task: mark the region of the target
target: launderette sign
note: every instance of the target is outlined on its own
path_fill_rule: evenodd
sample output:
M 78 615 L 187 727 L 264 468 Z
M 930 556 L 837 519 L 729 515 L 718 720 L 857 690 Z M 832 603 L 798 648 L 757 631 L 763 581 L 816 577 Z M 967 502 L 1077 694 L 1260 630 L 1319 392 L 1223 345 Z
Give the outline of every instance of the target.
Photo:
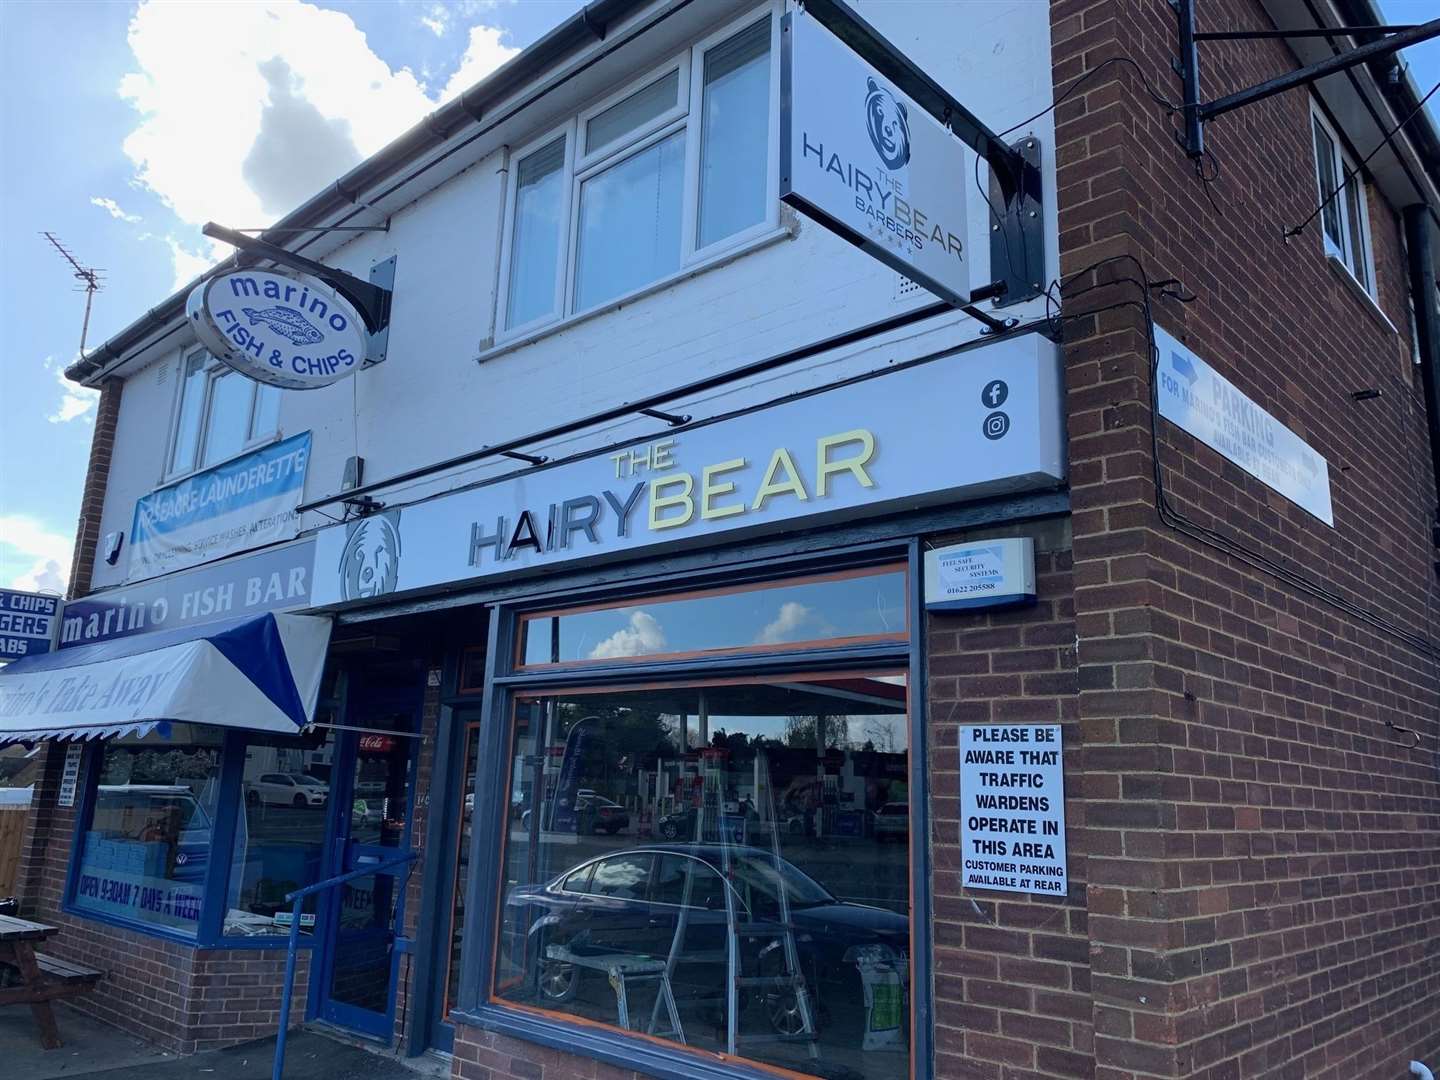
M 300 523 L 296 510 L 302 494 L 311 448 L 311 434 L 306 432 L 248 454 L 137 499 L 131 533 L 130 578 L 135 579 L 152 577 L 295 536 Z
M 966 194 L 972 182 L 966 147 L 956 136 L 819 23 L 801 11 L 784 15 L 782 27 L 780 198 L 941 297 L 957 304 L 969 304 L 972 290 L 967 238 Z
M 199 341 L 226 365 L 258 381 L 289 389 L 311 389 L 328 385 L 358 371 L 365 355 L 367 332 L 361 315 L 336 291 L 310 275 L 277 271 L 242 270 L 218 275 L 193 289 L 187 301 L 187 317 Z
M 591 563 L 656 550 L 672 551 L 744 536 L 856 519 L 990 495 L 1055 488 L 1066 480 L 1058 348 L 1039 334 L 1031 334 L 677 432 L 669 437 L 551 466 L 329 528 L 317 534 L 311 602 L 314 607 L 434 588 L 584 560 Z

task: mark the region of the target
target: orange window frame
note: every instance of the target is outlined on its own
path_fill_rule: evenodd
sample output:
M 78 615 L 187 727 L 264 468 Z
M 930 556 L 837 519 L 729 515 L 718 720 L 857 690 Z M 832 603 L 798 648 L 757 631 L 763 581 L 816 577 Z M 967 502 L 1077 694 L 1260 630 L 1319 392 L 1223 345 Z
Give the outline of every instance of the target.
M 526 1013 L 562 1023 L 638 1038 L 665 1048 L 668 1053 L 734 1063 L 793 1080 L 817 1080 L 817 1074 L 799 1072 L 742 1055 L 701 1049 L 610 1023 L 504 999 L 498 995 L 517 980 L 501 983 L 495 978 L 504 908 L 504 869 L 508 856 L 509 816 L 505 813 L 498 824 L 499 876 L 490 945 L 491 967 L 485 974 L 485 1001 L 494 1007 Z M 507 743 L 512 757 L 520 703 L 540 700 L 652 689 L 678 689 L 756 683 L 755 675 L 705 678 L 657 680 L 640 684 L 576 686 L 529 691 L 518 689 L 508 698 Z M 916 970 L 916 944 L 914 878 L 914 854 L 915 834 L 912 828 L 906 846 L 907 890 L 910 930 L 907 964 L 910 1010 L 907 1080 L 916 1080 L 917 1011 L 914 1005 Z M 904 668 L 859 666 L 838 671 L 785 673 L 786 682 L 818 682 L 842 676 L 851 678 L 893 675 L 905 672 L 905 720 L 911 722 L 914 675 L 907 664 Z M 912 821 L 916 820 L 915 799 L 920 786 L 907 781 L 907 800 Z M 508 770 L 504 806 L 508 806 L 513 795 L 513 770 Z M 907 756 L 913 752 L 907 741 Z
M 524 657 L 528 627 L 532 622 L 595 611 L 622 610 L 644 603 L 661 604 L 713 596 L 737 595 L 801 585 L 879 576 L 899 572 L 904 580 L 902 589 L 905 605 L 902 630 L 889 633 L 820 638 L 769 645 L 746 644 L 694 650 L 647 654 L 623 658 L 632 663 L 642 663 L 728 656 L 742 654 L 769 655 L 825 648 L 838 648 L 882 642 L 900 642 L 909 640 L 911 600 L 907 565 L 901 561 L 832 572 L 783 578 L 740 585 L 689 590 L 615 602 L 605 602 L 528 612 L 520 615 L 515 636 L 514 670 L 521 672 L 565 670 L 616 663 L 615 659 L 583 659 L 526 664 Z

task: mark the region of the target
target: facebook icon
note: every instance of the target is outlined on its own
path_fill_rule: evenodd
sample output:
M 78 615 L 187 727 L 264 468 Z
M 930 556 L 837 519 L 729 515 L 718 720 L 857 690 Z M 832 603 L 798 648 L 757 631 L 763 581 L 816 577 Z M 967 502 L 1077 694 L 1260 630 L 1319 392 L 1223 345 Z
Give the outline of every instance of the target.
M 1002 380 L 997 379 L 989 382 L 982 391 L 982 402 L 988 409 L 997 409 L 1008 399 L 1008 385 Z

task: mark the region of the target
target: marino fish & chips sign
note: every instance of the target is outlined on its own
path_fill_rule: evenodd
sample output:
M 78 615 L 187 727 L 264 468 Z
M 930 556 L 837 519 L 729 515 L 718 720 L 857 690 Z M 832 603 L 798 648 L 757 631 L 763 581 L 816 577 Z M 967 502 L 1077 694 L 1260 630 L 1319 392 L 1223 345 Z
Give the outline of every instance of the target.
M 199 341 L 226 365 L 257 381 L 289 389 L 311 389 L 326 386 L 359 370 L 365 355 L 367 331 L 361 315 L 344 297 L 315 277 L 287 272 L 245 270 L 218 275 L 193 289 L 187 301 L 187 317 Z

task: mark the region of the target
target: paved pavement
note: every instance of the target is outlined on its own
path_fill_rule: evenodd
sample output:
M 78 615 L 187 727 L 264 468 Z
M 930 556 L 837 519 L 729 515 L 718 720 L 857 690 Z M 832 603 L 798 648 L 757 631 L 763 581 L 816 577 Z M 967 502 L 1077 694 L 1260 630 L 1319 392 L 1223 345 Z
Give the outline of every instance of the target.
M 60 1080 L 74 1076 L 101 1077 L 105 1080 L 270 1080 L 275 1040 L 260 1040 L 229 1049 L 182 1057 L 170 1054 L 57 1002 L 57 1019 L 65 1045 L 49 1052 L 41 1048 L 27 1007 L 0 1008 L 0 1073 L 8 1080 Z M 417 1073 L 389 1055 L 350 1045 L 311 1031 L 294 1031 L 288 1039 L 285 1080 L 417 1080 Z

